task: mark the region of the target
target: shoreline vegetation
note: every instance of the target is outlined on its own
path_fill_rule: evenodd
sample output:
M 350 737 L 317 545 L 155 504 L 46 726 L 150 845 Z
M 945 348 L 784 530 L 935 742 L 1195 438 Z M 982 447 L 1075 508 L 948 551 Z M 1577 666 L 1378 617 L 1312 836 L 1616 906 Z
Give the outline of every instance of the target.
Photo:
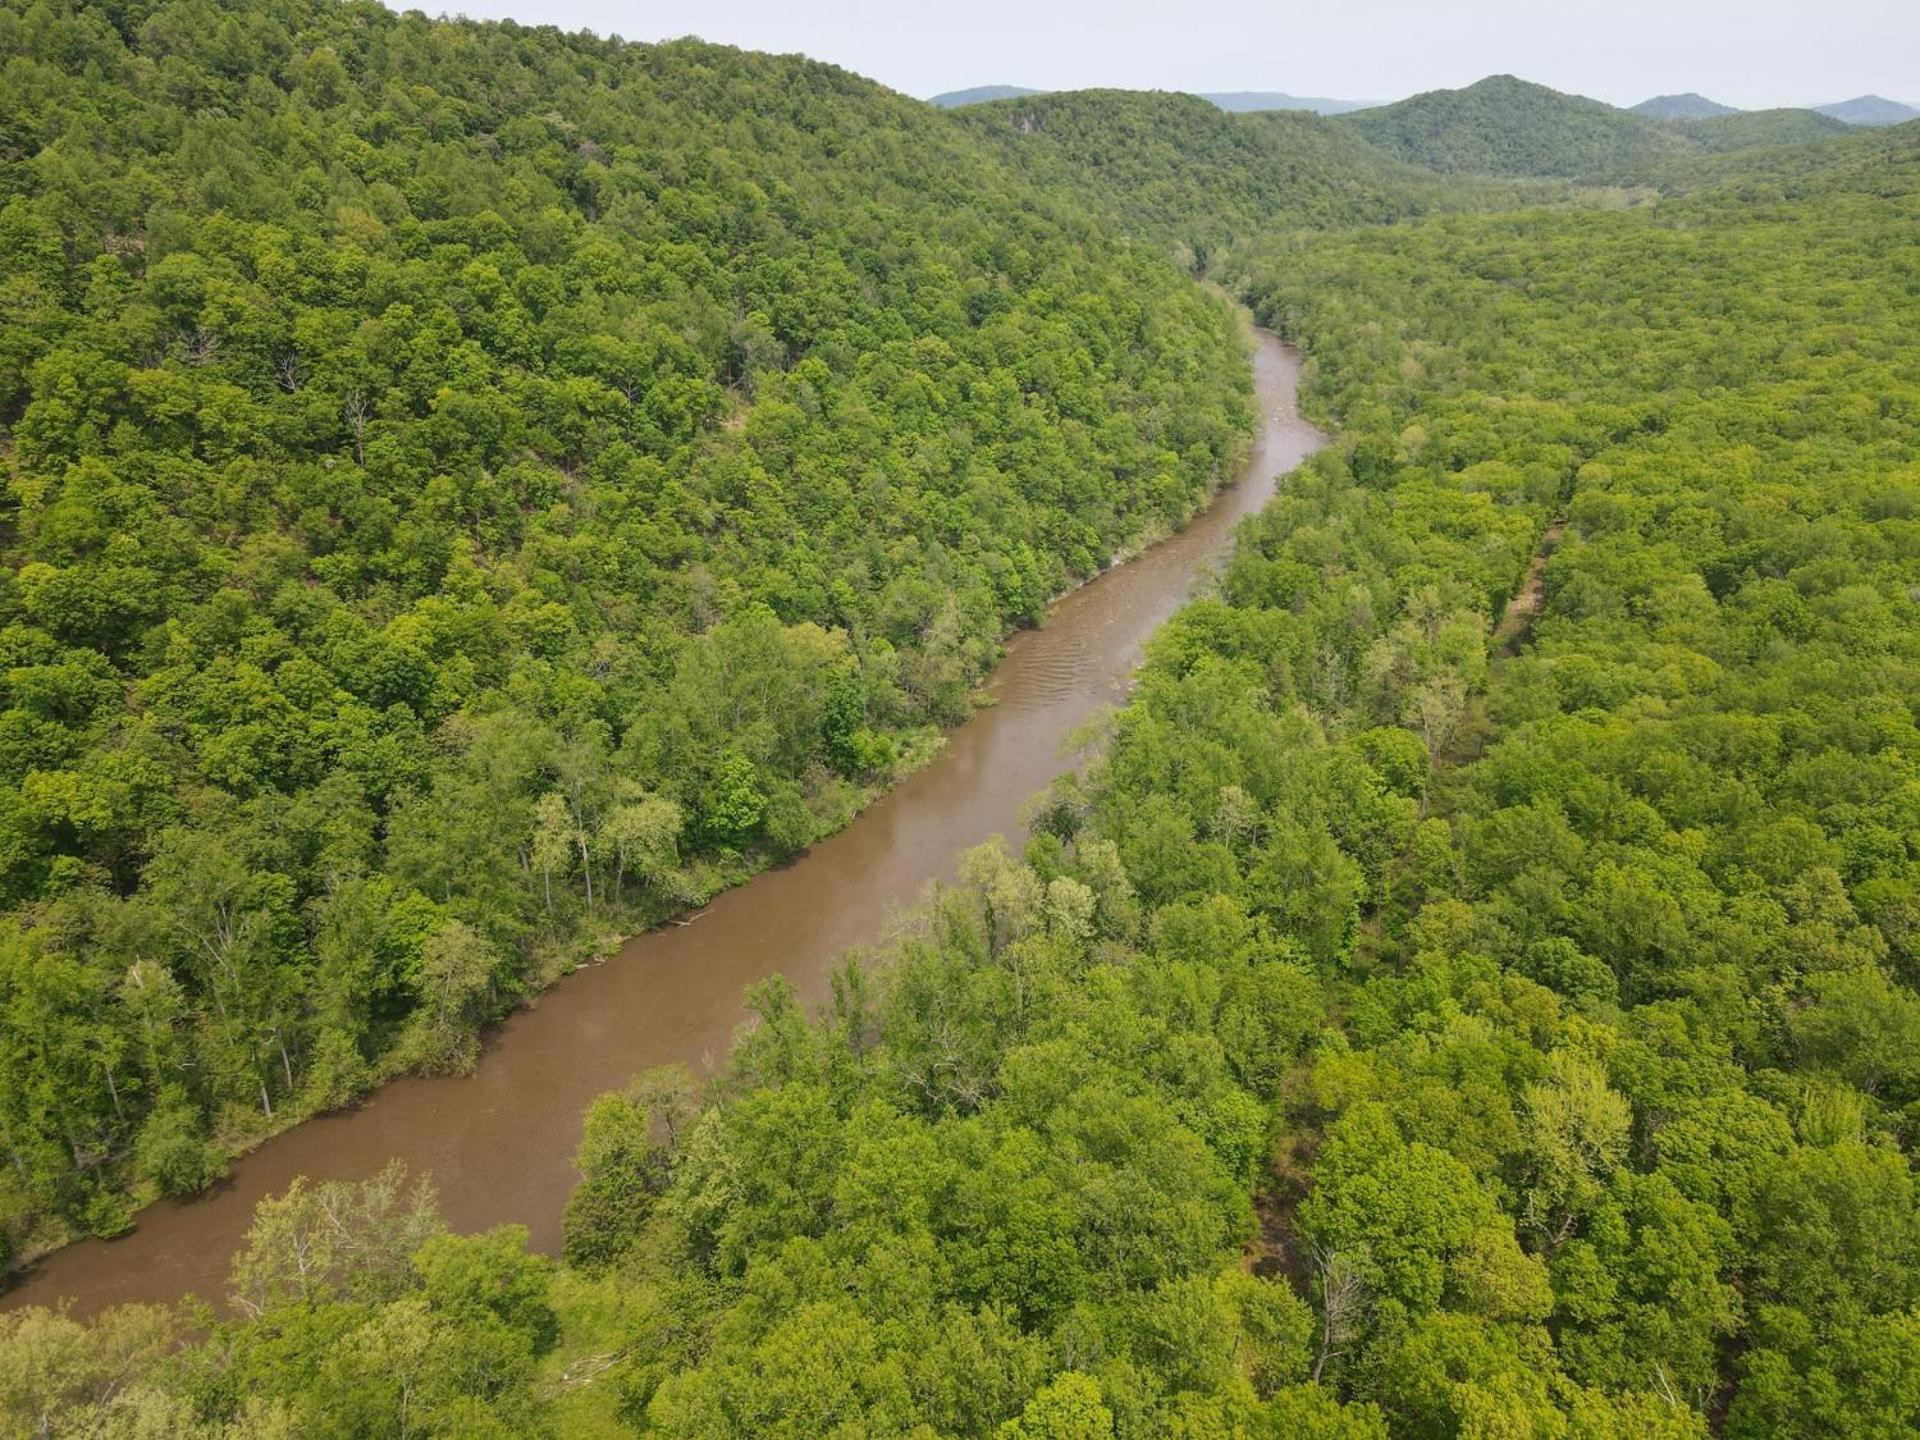
M 510 1018 L 517 1009 L 538 1005 L 543 994 L 579 970 L 612 962 L 634 940 L 667 926 L 691 924 L 712 901 L 728 890 L 749 884 L 768 868 L 793 863 L 806 853 L 804 848 L 778 859 L 764 855 L 750 857 L 750 867 L 712 878 L 714 888 L 628 930 L 603 934 L 598 940 L 583 932 L 529 972 L 527 992 L 508 1010 L 484 1021 L 476 1035 L 476 1047 L 466 1066 L 477 1064 L 486 1047 L 488 1030 Z M 1243 483 L 1247 447 L 1244 441 L 1222 464 L 1224 480 L 1207 488 L 1193 509 L 1176 521 L 1152 527 L 1118 548 L 1099 572 L 1071 580 L 1067 589 L 1049 597 L 1041 614 L 1000 636 L 1001 647 L 1024 630 L 1046 624 L 1046 615 L 1071 593 L 1138 558 L 1144 552 L 1183 531 L 1229 487 Z M 840 823 L 813 838 L 812 844 L 837 833 L 914 772 L 937 761 L 946 745 L 948 727 L 930 727 L 891 736 L 894 746 L 887 773 L 856 790 Z M 372 1099 L 383 1085 L 419 1072 L 405 1067 L 405 1057 L 394 1055 L 387 1073 L 370 1072 L 364 1091 L 329 1109 L 304 1112 L 282 1110 L 273 1126 L 250 1135 L 242 1146 L 225 1151 L 226 1164 L 234 1164 L 287 1130 L 323 1115 L 353 1108 Z M 0 1288 L 31 1271 L 33 1266 L 84 1235 L 71 1234 L 20 1247 L 0 1282 Z M 968 713 L 994 703 L 989 691 L 998 668 L 998 656 L 968 693 Z M 126 1196 L 132 1224 L 122 1234 L 137 1228 L 139 1210 L 168 1197 L 160 1192 L 135 1189 Z M 1238 316 L 1244 344 L 1251 344 L 1251 312 L 1211 284 L 1207 288 Z
M 232 1270 L 238 1317 L 127 1305 L 88 1325 L 40 1307 L 0 1316 L 0 1414 L 24 1433 L 241 1440 L 286 1436 L 990 1437 L 994 1440 L 1850 1440 L 1920 1425 L 1920 137 L 1920 125 L 1752 149 L 1626 158 L 1607 109 L 1504 79 L 1363 122 L 1222 115 L 1178 95 L 1025 96 L 944 116 L 810 63 L 276 0 L 263 16 L 177 0 L 128 22 L 44 6 L 5 22 L 34 169 L 4 173 L 7 252 L 37 257 L 0 330 L 27 388 L 4 398 L 22 558 L 4 588 L 9 752 L 23 777 L 8 884 L 33 883 L 0 950 L 9 1213 L 90 1213 L 71 1138 L 141 1103 L 140 1164 L 204 1161 L 208 1115 L 271 1083 L 292 1018 L 386 991 L 373 1048 L 463 1043 L 500 960 L 680 850 L 774 835 L 788 793 L 876 774 L 890 721 L 960 712 L 1004 625 L 1212 487 L 1249 416 L 1229 312 L 1182 273 L 1201 269 L 1307 355 L 1301 409 L 1334 435 L 1238 533 L 1218 582 L 1162 625 L 1092 758 L 1034 798 L 1026 843 L 978 846 L 878 957 L 850 957 L 816 1015 L 776 976 L 716 1074 L 651 1069 L 587 1109 L 560 1258 L 529 1254 L 521 1228 L 450 1235 L 421 1176 L 296 1186 L 262 1204 Z M 566 429 L 628 361 L 581 360 L 578 392 L 544 397 L 511 358 L 586 317 L 673 361 L 686 403 L 599 474 Z M 132 956 L 192 934 L 145 918 L 213 894 L 243 985 L 175 950 L 206 1010 L 110 1044 Z M 284 283 L 303 308 L 367 312 L 293 327 L 389 377 L 361 435 L 338 379 L 229 379 L 277 352 L 242 322 Z M 1438 110 L 1443 163 L 1539 171 L 1543 179 L 1429 175 L 1369 147 L 1363 131 Z M 461 815 L 506 776 L 525 849 L 464 875 Z M 478 386 L 543 419 L 479 457 L 435 420 Z M 528 668 L 486 682 L 541 720 L 513 743 L 475 748 L 481 660 L 509 642 Z M 272 842 L 325 879 L 298 908 L 275 883 L 221 889 L 221 858 Z M 255 675 L 310 696 L 331 666 L 338 749 L 307 752 Z M 337 755 L 363 794 L 303 810 L 265 780 L 309 754 Z M 340 516 L 339 468 L 411 479 L 439 507 Z M 407 735 L 430 713 L 486 763 L 409 775 Z M 1568 178 L 1621 165 L 1660 186 L 1647 204 L 1587 203 Z M 190 194 L 123 164 L 165 135 L 202 160 Z M 157 588 L 140 635 L 87 597 L 132 575 Z M 630 542 L 649 558 L 643 618 L 595 565 Z M 273 988 L 302 921 L 334 991 Z M 238 1032 L 240 1065 L 199 1069 L 213 1104 L 166 1088 Z M 777 538 L 798 529 L 862 573 L 860 588 Z M 681 524 L 680 545 L 620 506 L 635 489 Z M 305 193 L 325 246 L 282 243 Z M 468 539 L 422 572 L 436 515 Z M 468 633 L 448 617 L 486 597 L 501 622 Z M 435 317 L 392 315 L 408 286 L 438 297 Z M 222 128 L 249 112 L 286 122 L 265 140 Z M 791 727 L 769 675 L 813 707 Z M 651 266 L 635 289 L 601 242 Z M 138 808 L 192 805 L 199 832 Z M 323 424 L 293 401 L 331 383 Z M 883 555 L 865 540 L 913 508 Z M 842 526 L 801 527 L 828 495 Z M 329 276 L 335 244 L 369 257 Z
M 9 676 L 0 841 L 0 981 L 12 1041 L 0 1041 L 0 1119 L 14 1163 L 0 1171 L 0 1260 L 41 1250 L 47 1236 L 123 1231 L 132 1195 L 193 1193 L 285 1119 L 338 1108 L 387 1075 L 463 1069 L 478 1034 L 605 934 L 643 928 L 840 828 L 918 737 L 961 718 L 1002 637 L 1139 536 L 1176 525 L 1219 480 L 1246 426 L 1246 381 L 1219 304 L 1019 177 L 933 112 L 829 67 L 687 43 L 646 47 L 293 0 L 247 11 L 38 9 L 7 15 L 13 129 L 41 158 L 10 176 L 4 215 L 19 301 L 5 335 L 12 527 L 0 630 Z

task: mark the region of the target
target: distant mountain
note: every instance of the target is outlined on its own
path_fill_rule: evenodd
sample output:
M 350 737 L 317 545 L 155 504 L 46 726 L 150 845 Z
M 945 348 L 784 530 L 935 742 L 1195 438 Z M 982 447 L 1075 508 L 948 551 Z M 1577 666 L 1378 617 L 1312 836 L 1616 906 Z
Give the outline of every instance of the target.
M 1200 97 L 1211 102 L 1223 111 L 1238 113 L 1284 110 L 1309 111 L 1324 115 L 1337 115 L 1375 107 L 1378 101 L 1355 101 L 1317 97 L 1298 97 L 1280 92 L 1221 92 L 1217 93 L 1202 93 Z
M 947 92 L 930 97 L 929 103 L 942 108 L 956 108 L 990 101 L 1043 94 L 1048 92 L 1031 88 L 1009 85 L 985 85 L 966 89 Z
M 1853 128 L 1840 119 L 1808 109 L 1772 109 L 1747 112 L 1734 112 L 1703 119 L 1685 119 L 1672 122 L 1676 128 L 1696 142 L 1702 150 L 1714 153 L 1768 146 L 1803 144 L 1847 133 Z
M 1846 101 L 1812 107 L 1817 113 L 1832 117 L 1853 126 L 1880 126 L 1897 124 L 1920 118 L 1920 109 L 1875 95 L 1864 95 Z
M 1400 159 L 1438 171 L 1510 176 L 1597 177 L 1636 171 L 1666 158 L 1691 152 L 1689 140 L 1672 125 L 1506 75 L 1492 76 L 1464 89 L 1427 92 L 1396 103 L 1341 116 L 1338 121 Z
M 1739 113 L 1735 107 L 1727 106 L 1694 92 L 1657 96 L 1630 107 L 1630 113 L 1661 120 L 1698 120 Z
M 1388 157 L 1341 121 L 1295 110 L 1232 114 L 1196 95 L 1160 91 L 1081 90 L 1009 99 L 955 111 L 951 120 L 993 143 L 1041 192 L 1058 196 L 1081 195 L 1089 213 L 1117 214 L 1138 236 L 1184 244 L 1196 259 L 1204 259 L 1217 245 L 1282 219 L 1289 229 L 1389 221 L 1436 209 L 1464 207 L 1495 191 L 1509 203 L 1556 198 L 1557 188 L 1494 179 L 1475 184 L 1441 178 Z
M 1299 97 L 1281 92 L 1221 92 L 1202 94 L 1198 97 L 1229 113 L 1246 113 L 1270 111 L 1308 111 L 1325 115 L 1344 114 L 1371 107 L 1378 102 L 1315 97 Z M 956 108 L 988 102 L 1058 93 L 1046 90 L 1007 85 L 987 85 L 944 93 L 930 97 L 930 103 L 943 108 Z

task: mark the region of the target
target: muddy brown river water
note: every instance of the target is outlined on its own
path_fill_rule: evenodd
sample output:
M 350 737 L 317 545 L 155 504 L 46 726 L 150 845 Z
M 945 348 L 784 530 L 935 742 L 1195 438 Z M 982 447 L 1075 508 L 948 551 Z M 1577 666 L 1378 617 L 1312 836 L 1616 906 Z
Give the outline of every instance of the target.
M 446 1218 L 460 1232 L 512 1221 L 528 1225 L 536 1248 L 557 1251 L 563 1206 L 576 1177 L 571 1162 L 586 1104 L 649 1066 L 680 1060 L 698 1070 L 721 1059 L 743 1014 L 743 989 L 771 974 L 783 973 L 810 1005 L 825 997 L 833 962 L 848 948 L 876 943 L 931 882 L 951 877 L 962 851 L 997 834 L 1017 836 L 1021 804 L 1063 768 L 1062 741 L 1096 711 L 1122 700 L 1146 638 L 1186 599 L 1240 522 L 1272 497 L 1278 478 L 1325 442 L 1294 406 L 1299 357 L 1261 331 L 1253 362 L 1261 424 L 1243 474 L 1184 530 L 1059 600 L 1040 627 L 1014 636 L 987 687 L 995 703 L 952 731 L 937 758 L 794 862 L 720 896 L 694 921 L 636 936 L 604 963 L 576 971 L 495 1029 L 470 1076 L 395 1081 L 357 1108 L 303 1123 L 236 1162 L 229 1182 L 195 1201 L 162 1202 L 139 1213 L 137 1230 L 110 1243 L 91 1239 L 51 1254 L 0 1300 L 0 1308 L 70 1301 L 76 1315 L 128 1301 L 170 1301 L 190 1292 L 217 1303 L 224 1300 L 228 1267 L 258 1201 L 299 1177 L 362 1179 L 397 1156 L 435 1181 Z

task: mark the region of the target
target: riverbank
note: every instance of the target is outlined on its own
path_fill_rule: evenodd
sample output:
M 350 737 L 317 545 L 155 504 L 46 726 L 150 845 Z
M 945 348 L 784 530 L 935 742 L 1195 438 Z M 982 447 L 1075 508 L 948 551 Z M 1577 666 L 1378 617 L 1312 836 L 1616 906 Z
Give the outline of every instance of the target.
M 988 704 L 951 732 L 939 755 L 801 857 L 714 898 L 694 924 L 662 926 L 627 941 L 609 961 L 574 971 L 497 1027 L 472 1074 L 393 1080 L 352 1110 L 321 1116 L 274 1137 L 237 1163 L 229 1179 L 204 1198 L 149 1207 L 135 1232 L 114 1242 L 86 1240 L 49 1255 L 0 1305 L 71 1301 L 77 1314 L 125 1301 L 223 1296 L 228 1258 L 242 1238 L 257 1201 L 300 1175 L 361 1179 L 397 1156 L 435 1180 L 448 1221 L 463 1232 L 509 1221 L 528 1225 L 537 1248 L 557 1249 L 561 1209 L 575 1179 L 570 1161 L 585 1104 L 648 1066 L 679 1060 L 698 1070 L 723 1054 L 740 1019 L 746 986 L 783 973 L 808 1003 L 824 997 L 831 969 L 847 949 L 884 939 L 893 916 L 952 870 L 966 847 L 1018 829 L 1020 807 L 1058 771 L 1060 743 L 1102 708 L 1121 699 L 1147 636 L 1182 603 L 1239 520 L 1266 503 L 1276 478 L 1325 441 L 1296 411 L 1299 356 L 1263 333 L 1253 356 L 1260 425 L 1237 483 L 1223 487 L 1186 528 L 1057 600 L 1038 629 L 1016 632 L 984 689 Z

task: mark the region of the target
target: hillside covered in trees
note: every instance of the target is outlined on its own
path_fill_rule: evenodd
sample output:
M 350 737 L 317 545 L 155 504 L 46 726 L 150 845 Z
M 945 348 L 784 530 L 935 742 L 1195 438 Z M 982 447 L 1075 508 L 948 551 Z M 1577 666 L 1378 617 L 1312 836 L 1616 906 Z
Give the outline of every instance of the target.
M 1684 153 L 1690 148 L 1683 134 L 1671 124 L 1502 74 L 1458 90 L 1435 91 L 1337 119 L 1370 142 L 1404 161 L 1438 171 L 1525 176 L 1604 177 Z
M 1737 108 L 1720 103 L 1696 92 L 1686 92 L 1652 97 L 1628 108 L 1631 113 L 1664 120 L 1704 119 L 1741 113 Z
M 1460 90 L 1427 92 L 1396 103 L 1340 117 L 1336 124 L 1354 129 L 1378 148 L 1410 164 L 1441 172 L 1510 176 L 1561 177 L 1596 182 L 1639 182 L 1666 163 L 1695 154 L 1801 144 L 1849 132 L 1846 122 L 1807 108 L 1736 112 L 1694 96 L 1663 97 L 1627 111 L 1507 76 L 1493 76 Z
M 1701 150 L 1710 153 L 1788 146 L 1798 146 L 1848 133 L 1850 128 L 1845 123 L 1811 110 L 1790 108 L 1736 113 L 1724 116 L 1673 122 Z
M 1892 133 L 1766 205 L 1731 185 L 1624 214 L 1536 210 L 1253 241 L 1222 272 L 1313 355 L 1315 405 L 1346 433 L 1246 529 L 1218 590 L 1167 626 L 1092 767 L 1038 797 L 1025 849 L 986 848 L 879 967 L 849 967 L 817 1021 L 774 982 L 717 1087 L 656 1071 L 589 1112 L 563 1267 L 522 1254 L 512 1233 L 450 1238 L 402 1177 L 294 1193 L 264 1209 L 233 1276 L 245 1317 L 176 1356 L 177 1319 L 136 1307 L 90 1331 L 42 1311 L 9 1320 L 7 1353 L 62 1357 L 0 1386 L 15 1412 L 178 1434 L 1263 1436 L 1844 1437 L 1911 1433 L 1920 1366 L 1920 1215 L 1911 1163 L 1920 1103 L 1920 886 L 1916 295 L 1910 232 L 1920 208 L 1920 135 Z
M 1247 382 L 1234 321 L 1165 262 L 1110 241 L 1095 218 L 1040 194 L 960 126 L 840 70 L 685 43 L 654 48 L 396 15 L 376 4 L 167 2 L 112 8 L 41 2 L 0 8 L 5 69 L 0 398 L 8 505 L 0 586 L 0 1140 L 0 1254 L 51 1221 L 111 1233 L 131 1188 L 190 1192 L 218 1175 L 222 1152 L 295 1115 L 347 1101 L 386 1072 L 463 1064 L 479 1025 L 599 942 L 688 903 L 833 829 L 941 723 L 960 717 L 1002 634 L 1141 537 L 1179 524 L 1231 464 L 1247 423 Z
M 266 1108 L 326 1104 L 390 1065 L 458 1063 L 473 1025 L 586 937 L 729 877 L 834 822 L 928 723 L 956 713 L 1000 632 L 1138 533 L 1178 521 L 1235 453 L 1247 401 L 1234 325 L 1157 247 L 1195 259 L 1309 354 L 1310 406 L 1339 436 L 1244 530 L 1215 590 L 1168 622 L 1086 767 L 1034 798 L 1030 839 L 982 848 L 883 954 L 846 966 L 818 1017 L 775 980 L 718 1076 L 649 1071 L 587 1113 L 563 1257 L 528 1255 L 522 1233 L 446 1234 L 425 1176 L 300 1185 L 264 1205 L 232 1272 L 232 1315 L 134 1305 L 87 1324 L 40 1308 L 0 1316 L 0 1426 L 70 1436 L 976 1436 L 1007 1440 L 1852 1440 L 1920 1428 L 1920 215 L 1920 129 L 1660 162 L 1664 198 L 1629 209 L 1515 207 L 1559 192 L 1449 183 L 1382 158 L 1333 183 L 1354 135 L 1303 116 L 1251 134 L 1300 137 L 1297 201 L 1261 140 L 1207 212 L 1211 155 L 1132 128 L 1164 99 L 1046 97 L 1060 140 L 1006 123 L 1028 100 L 943 115 L 809 63 L 396 16 L 380 8 L 61 10 L 5 11 L 8 520 L 9 925 L 0 960 L 9 1215 L 111 1224 L 126 1182 L 197 1184 Z
M 1363 890 L 1347 1058 L 1315 1067 L 1308 1093 L 1329 1155 L 1358 1135 L 1450 1156 L 1481 1177 L 1540 1266 L 1539 1328 L 1464 1323 L 1465 1291 L 1416 1324 L 1406 1339 L 1461 1420 L 1568 1381 L 1659 1395 L 1690 1424 L 1741 1437 L 1900 1435 L 1920 1424 L 1920 1217 L 1911 1161 L 1920 1135 L 1920 812 L 1916 482 L 1920 477 L 1920 269 L 1901 238 L 1920 216 L 1920 133 L 1909 127 L 1770 207 L 1738 185 L 1628 216 L 1521 214 L 1255 250 L 1242 258 L 1256 309 L 1314 344 L 1320 397 L 1352 437 L 1346 479 L 1355 516 L 1400 510 L 1436 480 L 1500 506 L 1451 530 L 1456 542 L 1512 565 L 1511 517 L 1549 554 L 1532 643 L 1450 663 L 1403 628 L 1414 654 L 1387 667 L 1416 685 L 1399 720 L 1434 726 L 1423 814 L 1396 862 Z M 1473 610 L 1473 573 L 1422 570 L 1394 611 L 1440 636 L 1414 609 Z M 1311 1166 L 1302 1230 L 1324 1244 L 1332 1175 Z M 1355 1212 L 1351 1238 L 1377 1254 L 1407 1237 Z M 1255 584 L 1288 554 L 1269 543 L 1265 564 L 1242 553 Z
M 1227 113 L 1203 97 L 1167 92 L 1084 90 L 997 100 L 958 111 L 954 119 L 973 128 L 1048 194 L 1081 196 L 1084 204 L 1155 240 L 1174 239 L 1202 266 L 1215 246 L 1268 225 L 1299 227 L 1386 222 L 1434 210 L 1498 203 L 1521 194 L 1513 183 L 1450 181 L 1394 158 L 1337 123 L 1302 111 Z

